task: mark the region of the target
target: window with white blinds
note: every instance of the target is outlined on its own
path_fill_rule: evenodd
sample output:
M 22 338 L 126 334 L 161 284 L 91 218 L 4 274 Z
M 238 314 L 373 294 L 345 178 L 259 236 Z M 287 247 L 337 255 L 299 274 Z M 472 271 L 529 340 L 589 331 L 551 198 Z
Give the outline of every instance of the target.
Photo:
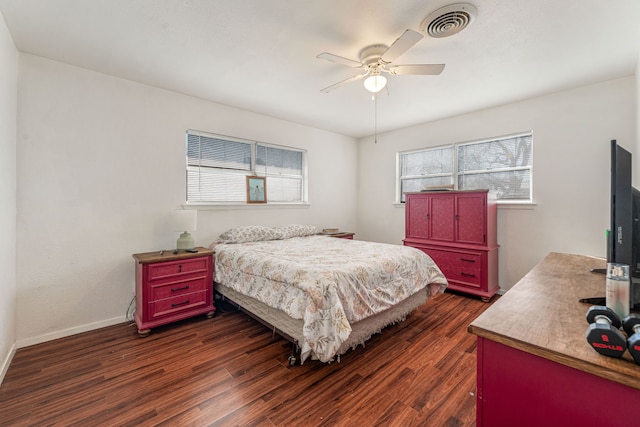
M 498 200 L 504 202 L 532 202 L 532 181 L 531 183 L 533 141 L 531 132 L 527 133 L 479 141 L 468 142 L 408 152 L 398 153 L 398 186 L 399 202 L 405 202 L 405 192 L 414 192 L 436 188 L 452 188 L 462 190 L 487 189 L 494 191 Z
M 266 176 L 268 189 L 268 197 L 269 201 L 287 202 L 300 202 L 303 191 L 304 152 L 257 144 L 256 166 L 255 170 L 259 176 Z
M 417 192 L 424 189 L 435 188 L 453 188 L 453 181 L 454 177 L 453 172 L 453 146 L 444 146 L 424 150 L 402 153 L 399 154 L 400 171 L 400 193 L 404 202 L 404 194 L 408 192 Z
M 187 134 L 186 148 L 187 160 L 187 202 L 202 203 L 246 203 L 246 176 L 260 176 L 266 178 L 267 196 L 267 203 L 297 203 L 306 202 L 305 188 L 306 166 L 306 151 L 195 131 L 189 130 Z

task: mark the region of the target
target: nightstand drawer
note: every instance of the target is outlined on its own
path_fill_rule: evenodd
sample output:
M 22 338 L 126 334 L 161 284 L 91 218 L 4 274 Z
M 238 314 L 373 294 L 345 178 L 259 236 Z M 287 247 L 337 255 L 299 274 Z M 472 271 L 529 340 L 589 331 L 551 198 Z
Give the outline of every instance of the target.
M 160 300 L 149 302 L 150 317 L 152 318 L 164 316 L 176 313 L 182 311 L 188 311 L 198 307 L 207 305 L 207 291 L 200 291 Z
M 207 290 L 207 283 L 206 276 L 204 276 L 188 280 L 183 280 L 178 282 L 168 283 L 160 285 L 152 285 L 149 300 L 154 301 L 169 298 L 195 292 Z
M 188 259 L 170 262 L 166 262 L 149 265 L 149 281 L 156 280 L 188 274 L 196 272 L 206 272 L 208 267 L 207 257 L 200 257 L 198 258 Z

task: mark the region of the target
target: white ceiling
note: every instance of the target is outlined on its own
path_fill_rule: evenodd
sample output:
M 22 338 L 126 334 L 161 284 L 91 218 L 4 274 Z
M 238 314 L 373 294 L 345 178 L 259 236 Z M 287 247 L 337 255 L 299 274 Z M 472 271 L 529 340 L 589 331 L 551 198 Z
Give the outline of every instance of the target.
M 355 137 L 367 136 L 374 133 L 374 104 L 360 81 L 326 94 L 319 90 L 359 72 L 355 69 L 315 58 L 325 51 L 355 60 L 364 46 L 379 43 L 389 45 L 407 29 L 418 30 L 425 15 L 456 0 L 45 0 L 0 0 L 0 8 L 18 50 L 243 109 Z M 394 63 L 446 63 L 441 76 L 390 76 L 387 93 L 383 91 L 378 100 L 378 133 L 618 77 L 633 75 L 640 50 L 640 0 L 467 0 L 478 8 L 477 20 L 457 35 L 440 39 L 425 37 Z

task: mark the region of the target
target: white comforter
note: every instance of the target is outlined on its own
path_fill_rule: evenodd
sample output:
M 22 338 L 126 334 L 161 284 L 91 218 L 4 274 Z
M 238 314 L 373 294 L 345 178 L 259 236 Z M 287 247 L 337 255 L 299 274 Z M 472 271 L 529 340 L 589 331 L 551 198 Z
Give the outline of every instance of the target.
M 325 362 L 332 361 L 338 349 L 351 333 L 350 324 L 373 314 L 381 312 L 428 286 L 429 295 L 444 291 L 447 281 L 435 263 L 423 252 L 411 247 L 319 236 L 309 236 L 286 239 L 232 244 L 220 244 L 215 247 L 215 281 L 221 283 L 277 309 L 283 310 L 291 317 L 304 320 L 304 342 L 300 343 L 302 361 L 309 357 Z

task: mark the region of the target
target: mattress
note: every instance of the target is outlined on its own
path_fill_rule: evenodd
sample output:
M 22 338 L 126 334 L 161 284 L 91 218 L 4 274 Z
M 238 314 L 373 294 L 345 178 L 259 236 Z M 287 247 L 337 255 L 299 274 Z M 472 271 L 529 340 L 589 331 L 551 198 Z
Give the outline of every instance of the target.
M 445 277 L 428 255 L 417 249 L 406 246 L 340 239 L 317 235 L 274 240 L 216 245 L 215 250 L 215 282 L 262 303 L 271 308 L 284 312 L 288 317 L 302 321 L 302 334 L 299 338 L 302 362 L 308 357 L 327 362 L 333 360 L 353 332 L 352 325 L 369 317 L 386 311 L 422 290 L 427 297 L 445 289 L 447 283 Z

